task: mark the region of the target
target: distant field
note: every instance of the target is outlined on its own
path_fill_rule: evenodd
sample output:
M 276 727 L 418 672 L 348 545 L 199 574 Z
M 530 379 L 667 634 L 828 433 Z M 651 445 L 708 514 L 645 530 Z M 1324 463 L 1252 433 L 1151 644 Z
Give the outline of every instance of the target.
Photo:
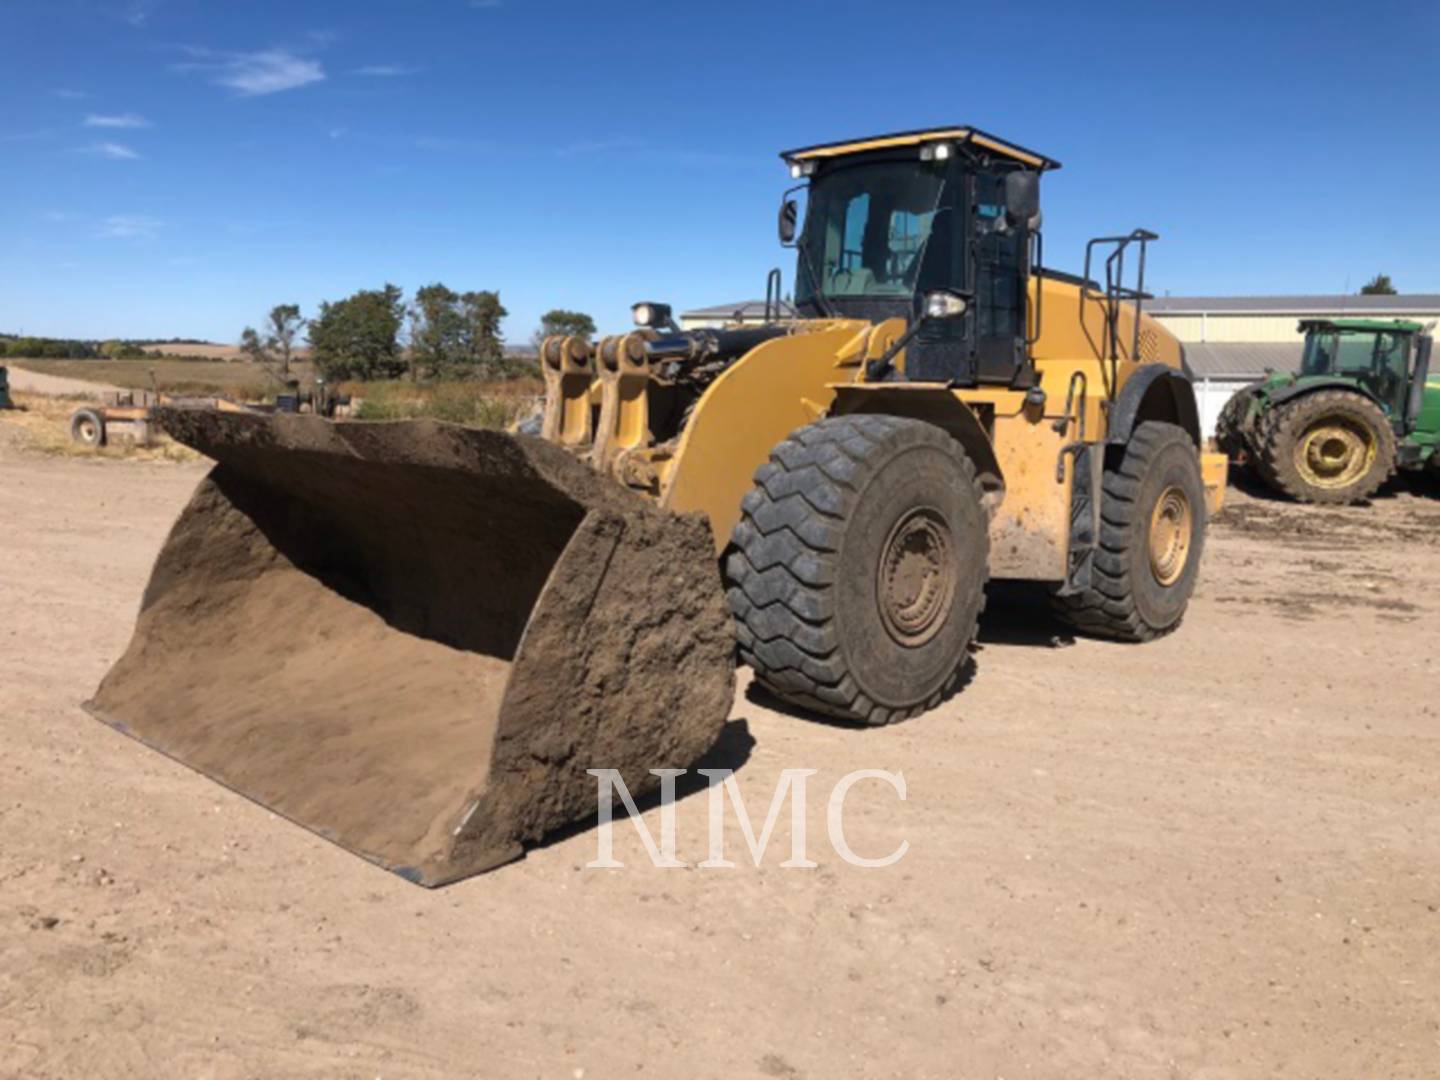
M 215 393 L 247 398 L 258 398 L 274 393 L 275 387 L 264 368 L 250 361 L 186 361 L 157 358 L 152 360 L 12 360 L 10 364 L 37 372 L 136 389 L 151 389 L 151 372 L 159 390 L 180 393 Z M 313 379 L 313 371 L 307 363 L 292 364 L 292 376 L 304 385 Z
M 194 356 L 217 360 L 245 360 L 245 355 L 236 345 L 208 344 L 158 344 L 141 344 L 141 348 L 154 355 Z
M 140 347 L 155 356 L 172 356 L 182 358 L 198 357 L 207 359 L 227 361 L 250 362 L 247 356 L 237 345 L 209 343 L 201 344 L 142 343 Z M 302 358 L 307 357 L 309 353 L 308 348 L 300 348 L 295 351 L 295 355 Z

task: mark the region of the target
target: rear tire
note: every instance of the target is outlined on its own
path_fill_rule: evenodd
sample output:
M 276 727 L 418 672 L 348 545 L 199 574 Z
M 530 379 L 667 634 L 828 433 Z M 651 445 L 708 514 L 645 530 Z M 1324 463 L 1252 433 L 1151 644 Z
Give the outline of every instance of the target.
M 1056 613 L 1076 630 L 1089 635 L 1133 642 L 1149 641 L 1171 632 L 1179 625 L 1195 587 L 1206 526 L 1205 491 L 1194 442 L 1182 427 L 1148 420 L 1136 428 L 1119 461 L 1106 465 L 1103 481 L 1100 543 L 1093 558 L 1091 587 L 1071 595 L 1056 596 Z
M 1217 417 L 1215 435 L 1216 447 L 1232 461 L 1238 460 L 1249 452 L 1243 428 L 1244 422 L 1247 418 L 1254 395 L 1250 389 L 1241 389 L 1231 396 Z
M 1395 471 L 1396 440 L 1388 418 L 1374 402 L 1361 394 L 1345 390 L 1321 390 L 1279 406 L 1263 429 L 1258 457 L 1259 472 L 1271 487 L 1300 502 L 1337 505 L 1352 504 L 1369 499 Z
M 70 423 L 70 434 L 73 441 L 84 446 L 97 448 L 105 446 L 108 440 L 105 421 L 100 413 L 91 409 L 80 409 L 73 414 Z
M 824 419 L 799 429 L 775 448 L 743 502 L 727 567 L 729 603 L 734 614 L 741 658 L 769 690 L 793 704 L 828 715 L 876 725 L 906 718 L 938 704 L 957 683 L 976 632 L 987 574 L 988 523 L 973 465 L 958 443 L 938 427 L 917 420 L 879 415 L 857 415 Z

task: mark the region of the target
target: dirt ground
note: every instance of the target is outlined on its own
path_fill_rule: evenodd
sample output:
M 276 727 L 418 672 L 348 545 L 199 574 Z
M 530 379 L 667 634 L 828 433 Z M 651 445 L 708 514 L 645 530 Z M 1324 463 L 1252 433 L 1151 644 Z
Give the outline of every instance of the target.
M 732 764 L 757 829 L 784 768 L 809 768 L 808 853 L 816 869 L 787 869 L 789 809 L 757 869 L 731 816 L 725 839 L 736 869 L 654 869 L 628 822 L 613 832 L 621 870 L 590 869 L 599 831 L 580 828 L 492 874 L 430 893 L 375 868 L 88 718 L 78 706 L 125 647 L 153 555 L 204 470 L 198 465 L 37 457 L 0 443 L 0 1077 L 401 1077 L 1419 1077 L 1436 1075 L 1440 1052 L 1440 774 L 1433 658 L 1440 654 L 1440 497 L 1398 492 L 1367 508 L 1312 511 L 1241 494 L 1211 533 L 1199 593 L 1181 632 L 1148 647 L 1066 643 L 1024 597 L 993 596 L 971 685 L 937 712 L 894 728 L 860 731 L 788 716 L 742 688 L 718 759 Z M 847 864 L 826 839 L 826 800 L 837 781 L 857 768 L 903 772 L 907 801 L 872 779 L 853 788 L 843 821 L 849 846 L 870 858 L 910 845 L 896 864 L 873 870 Z M 708 801 L 702 789 L 677 803 L 680 858 L 705 859 Z

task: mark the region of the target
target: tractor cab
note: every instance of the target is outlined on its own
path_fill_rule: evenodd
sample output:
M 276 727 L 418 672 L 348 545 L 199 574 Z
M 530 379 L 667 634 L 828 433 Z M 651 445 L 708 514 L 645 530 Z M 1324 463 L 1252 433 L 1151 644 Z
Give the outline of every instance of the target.
M 781 240 L 797 248 L 795 306 L 807 318 L 860 318 L 874 322 L 901 316 L 919 327 L 907 351 L 905 378 L 967 386 L 986 384 L 1023 387 L 1035 384 L 1027 347 L 1032 321 L 1027 290 L 1040 223 L 1038 177 L 1060 163 L 970 127 L 954 127 L 812 146 L 781 154 L 800 186 L 786 193 L 780 220 Z M 806 203 L 803 219 L 795 196 L 803 190 Z
M 1298 327 L 1306 336 L 1299 379 L 1335 378 L 1354 382 L 1366 391 L 1384 410 L 1397 430 L 1404 430 L 1422 344 L 1428 344 L 1420 323 L 1397 320 L 1337 319 L 1333 320 L 1303 320 Z

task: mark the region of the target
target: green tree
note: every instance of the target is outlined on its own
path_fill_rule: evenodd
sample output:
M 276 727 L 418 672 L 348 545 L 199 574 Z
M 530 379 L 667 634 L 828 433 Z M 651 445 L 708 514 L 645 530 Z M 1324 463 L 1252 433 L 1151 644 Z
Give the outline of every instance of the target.
M 251 327 L 246 327 L 242 333 L 240 348 L 254 360 L 262 365 L 273 375 L 282 381 L 289 380 L 296 339 L 305 325 L 298 304 L 285 304 L 274 307 L 269 314 L 264 336 Z
M 595 321 L 586 313 L 563 309 L 552 309 L 542 316 L 539 329 L 535 333 L 533 341 L 537 347 L 548 336 L 560 334 L 588 337 L 594 335 L 596 331 Z
M 366 380 L 397 378 L 405 372 L 406 362 L 401 352 L 398 336 L 406 314 L 402 290 L 388 283 L 380 290 L 362 290 L 341 301 L 322 303 L 318 315 L 310 324 L 309 336 L 317 368 L 327 380 L 359 379 Z
M 1360 295 L 1397 295 L 1397 290 L 1394 286 L 1389 275 L 1381 273 L 1377 275 L 1362 287 L 1360 291 Z
M 501 322 L 508 313 L 501 303 L 498 291 L 468 291 L 459 298 L 463 327 L 462 336 L 464 360 L 478 376 L 493 378 L 507 374 L 504 344 L 500 329 Z
M 412 377 L 438 378 L 464 362 L 465 336 L 465 318 L 460 308 L 461 296 L 439 282 L 418 289 L 410 306 L 410 368 Z

